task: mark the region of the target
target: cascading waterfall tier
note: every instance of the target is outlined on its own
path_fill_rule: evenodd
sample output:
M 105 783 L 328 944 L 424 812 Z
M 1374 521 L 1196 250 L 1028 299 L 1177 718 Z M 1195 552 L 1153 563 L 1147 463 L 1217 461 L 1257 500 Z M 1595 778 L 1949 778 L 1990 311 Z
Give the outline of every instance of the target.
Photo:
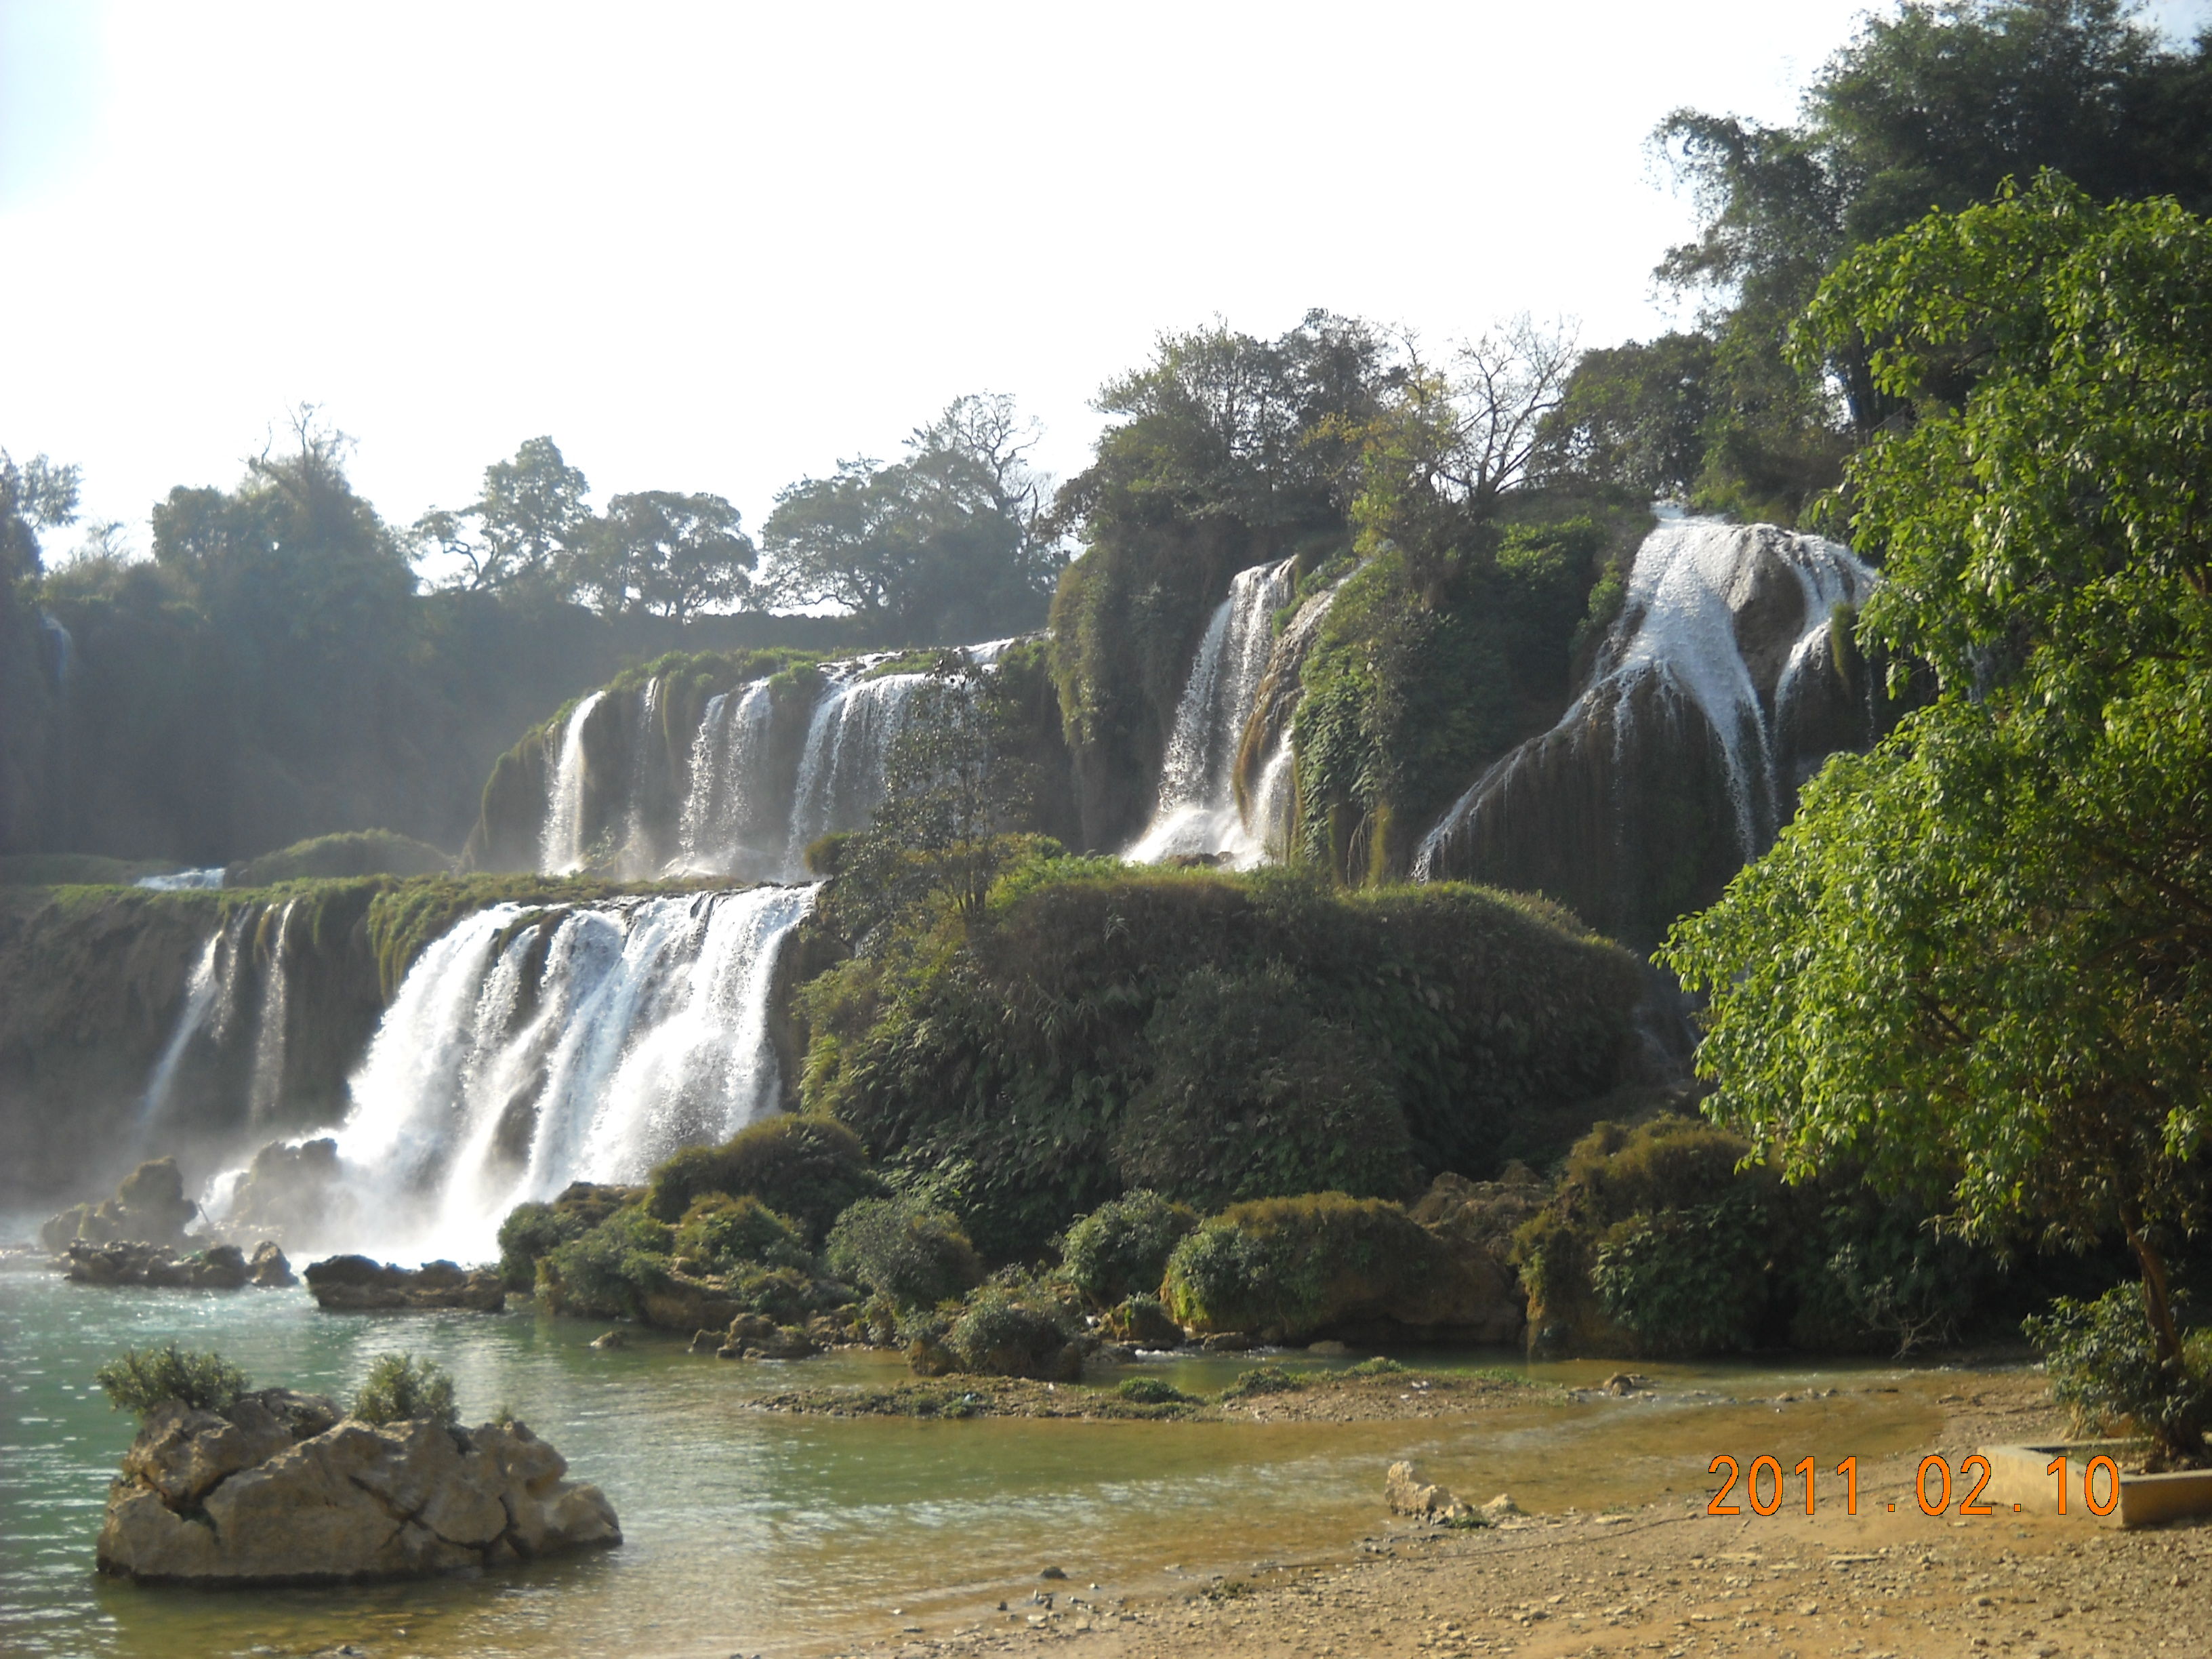
M 610 901 L 539 912 L 503 903 L 467 916 L 424 949 L 407 974 L 349 1085 L 350 1109 L 335 1132 L 344 1186 L 320 1245 L 355 1243 L 385 1254 L 483 1259 L 495 1252 L 497 1225 L 514 1203 L 553 1196 L 573 1181 L 635 1182 L 679 1147 L 721 1139 L 779 1106 L 782 1085 L 769 1018 L 781 945 L 811 907 L 812 887 L 768 887 Z M 211 1212 L 220 1215 L 227 1182 L 218 1182 Z
M 1237 760 L 1273 647 L 1273 617 L 1292 595 L 1295 561 L 1286 560 L 1240 572 L 1210 619 L 1181 698 L 1165 757 L 1154 816 L 1145 832 L 1124 855 L 1133 861 L 1151 862 L 1177 855 L 1224 855 L 1239 866 L 1260 862 L 1267 855 L 1263 832 L 1249 826 L 1237 793 Z
M 1638 944 L 1654 939 L 1673 917 L 1714 896 L 1735 870 L 1765 850 L 1793 808 L 1797 787 L 1830 752 L 1872 740 L 1875 689 L 1851 682 L 1851 665 L 1838 659 L 1830 620 L 1838 606 L 1856 606 L 1874 586 L 1875 574 L 1838 544 L 1772 527 L 1685 519 L 1660 525 L 1638 550 L 1623 614 L 1600 658 L 1592 682 L 1549 732 L 1519 746 L 1486 769 L 1420 844 L 1413 870 L 1418 880 L 1458 877 L 1546 893 L 1570 905 L 1587 921 Z
M 548 783 L 546 815 L 541 843 L 539 868 L 547 874 L 570 874 L 581 868 L 585 860 L 584 790 L 586 763 L 584 735 L 585 726 L 605 694 L 596 690 L 578 702 L 564 726 L 560 747 Z

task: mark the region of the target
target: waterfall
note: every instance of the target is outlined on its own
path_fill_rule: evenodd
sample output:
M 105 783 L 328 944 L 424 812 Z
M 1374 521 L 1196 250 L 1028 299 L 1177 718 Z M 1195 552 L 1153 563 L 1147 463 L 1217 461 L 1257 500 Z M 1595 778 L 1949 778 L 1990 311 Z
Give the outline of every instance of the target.
M 891 743 L 903 726 L 907 702 L 930 678 L 923 674 L 890 674 L 869 678 L 854 677 L 832 684 L 817 703 L 810 723 L 795 786 L 784 859 L 786 872 L 795 876 L 804 871 L 805 848 L 823 835 L 865 828 L 885 793 L 885 765 Z
M 596 690 L 577 703 L 565 725 L 555 766 L 548 781 L 546 816 L 541 840 L 540 870 L 550 874 L 570 874 L 582 867 L 585 857 L 583 814 L 586 766 L 584 726 L 605 694 Z
M 1182 694 L 1165 757 L 1155 813 L 1145 833 L 1124 856 L 1146 863 L 1170 856 L 1227 854 L 1239 865 L 1257 862 L 1266 853 L 1261 840 L 1247 826 L 1236 796 L 1236 764 L 1247 724 L 1253 712 L 1273 643 L 1272 617 L 1290 599 L 1294 585 L 1293 560 L 1239 572 L 1210 620 Z
M 516 1202 L 554 1196 L 572 1181 L 635 1182 L 680 1146 L 721 1139 L 776 1107 L 781 1083 L 769 1027 L 769 1003 L 781 944 L 811 907 L 813 888 L 764 886 L 746 890 L 624 899 L 538 912 L 501 904 L 468 916 L 430 945 L 410 969 L 349 1085 L 350 1108 L 336 1136 L 351 1200 L 373 1247 L 482 1259 L 494 1252 L 497 1224 Z
M 618 860 L 619 872 L 628 879 L 657 874 L 662 861 L 653 847 L 656 838 L 648 805 L 653 763 L 660 745 L 659 720 L 663 681 L 657 677 L 646 682 L 638 698 L 637 715 L 630 752 L 622 850 Z
M 206 1030 L 224 993 L 228 962 L 225 950 L 231 934 L 221 929 L 210 936 L 187 981 L 184 1001 L 176 1023 L 149 1079 L 140 1110 L 141 1132 L 159 1123 L 167 1114 L 179 1069 L 193 1039 Z
M 1777 733 L 1816 678 L 1809 665 L 1825 659 L 1830 617 L 1837 605 L 1858 603 L 1873 586 L 1875 574 L 1838 544 L 1772 527 L 1682 518 L 1661 523 L 1638 550 L 1622 617 L 1600 657 L 1593 681 L 1550 731 L 1491 764 L 1422 841 L 1413 867 L 1417 880 L 1452 871 L 1566 897 L 1595 925 L 1632 928 L 1659 920 L 1644 913 L 1654 884 L 1681 890 L 1672 902 L 1762 853 L 1790 812 L 1796 784 Z M 1726 845 L 1715 850 L 1681 842 L 1685 824 L 1711 821 L 1714 808 L 1727 824 Z M 1645 813 L 1665 796 L 1676 824 L 1667 831 Z M 1659 868 L 1679 853 L 1670 875 Z
M 709 699 L 691 748 L 679 830 L 678 866 L 685 872 L 720 874 L 741 879 L 767 878 L 783 874 L 788 820 L 771 776 L 774 701 L 768 680 L 762 679 Z
M 248 1094 L 248 1121 L 258 1128 L 276 1115 L 283 1096 L 288 1030 L 289 925 L 297 900 L 287 901 L 275 921 L 275 939 L 264 968 L 252 1066 Z
M 225 866 L 208 866 L 145 876 L 137 878 L 133 884 L 137 887 L 155 890 L 216 890 L 225 885 Z

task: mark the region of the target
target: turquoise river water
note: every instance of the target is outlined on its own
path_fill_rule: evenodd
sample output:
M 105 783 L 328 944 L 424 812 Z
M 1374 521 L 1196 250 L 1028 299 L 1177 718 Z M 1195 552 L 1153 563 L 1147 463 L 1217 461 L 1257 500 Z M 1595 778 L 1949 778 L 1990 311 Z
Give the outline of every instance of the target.
M 604 1326 L 533 1314 L 326 1316 L 302 1291 L 156 1292 L 79 1287 L 20 1257 L 0 1270 L 0 1652 L 10 1656 L 212 1656 L 301 1652 L 353 1641 L 380 1655 L 799 1654 L 918 1627 L 940 1635 L 1030 1591 L 1047 1564 L 1108 1595 L 1151 1591 L 1206 1572 L 1341 1553 L 1385 1522 L 1378 1498 L 1384 1468 L 1399 1456 L 1478 1501 L 1504 1489 L 1530 1510 L 1636 1504 L 1704 1490 L 1710 1455 L 1772 1436 L 1772 1394 L 1825 1385 L 1840 1392 L 1790 1422 L 1792 1448 L 1832 1460 L 1923 1444 L 1937 1423 L 1938 1376 L 1873 1367 L 1655 1367 L 1662 1394 L 1623 1401 L 1547 1390 L 1530 1404 L 1438 1420 L 1343 1424 L 903 1420 L 764 1413 L 748 1401 L 793 1383 L 882 1382 L 906 1374 L 896 1356 L 837 1354 L 788 1364 L 720 1364 L 650 1331 L 611 1352 L 587 1346 Z M 452 1372 L 470 1421 L 506 1405 L 562 1449 L 575 1477 L 600 1484 L 618 1510 L 627 1542 L 614 1552 L 427 1583 L 267 1592 L 200 1592 L 113 1583 L 94 1572 L 94 1547 L 107 1484 L 134 1431 L 89 1380 L 111 1354 L 170 1340 L 224 1351 L 255 1379 L 349 1396 L 375 1355 L 400 1348 L 433 1358 Z M 1221 1387 L 1245 1361 L 1192 1358 L 1148 1368 L 1192 1390 Z M 1536 1381 L 1586 1384 L 1615 1367 L 1596 1363 L 1531 1368 Z M 1421 1354 L 1427 1366 L 1519 1364 L 1509 1353 Z

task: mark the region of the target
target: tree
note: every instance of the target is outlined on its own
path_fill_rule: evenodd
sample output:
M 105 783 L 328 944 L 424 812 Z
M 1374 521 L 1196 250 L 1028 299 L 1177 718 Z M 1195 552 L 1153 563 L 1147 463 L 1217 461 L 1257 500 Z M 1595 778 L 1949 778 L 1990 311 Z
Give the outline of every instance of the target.
M 1697 333 L 1671 332 L 1647 343 L 1634 342 L 1585 352 L 1577 362 L 1555 407 L 1544 415 L 1530 471 L 1541 482 L 1623 489 L 1641 501 L 1688 498 L 1705 458 L 1702 430 L 1711 412 L 1715 368 L 1712 341 Z
M 1670 114 L 1653 137 L 1691 188 L 1703 224 L 1697 240 L 1670 250 L 1656 272 L 1663 283 L 1705 301 L 1701 328 L 1711 339 L 1715 369 L 1696 494 L 1701 506 L 1791 520 L 1838 477 L 1844 456 L 1899 412 L 1874 378 L 1864 343 L 1848 332 L 1832 337 L 1820 360 L 1793 363 L 1785 350 L 1790 329 L 1826 275 L 1850 250 L 1899 230 L 1933 206 L 1954 211 L 1990 197 L 2003 179 L 2055 167 L 2102 200 L 2173 193 L 2196 211 L 2212 207 L 2212 35 L 2188 52 L 2169 52 L 2116 0 L 1950 0 L 1904 5 L 1893 17 L 1872 16 L 1814 81 L 1797 125 L 1771 127 L 1686 109 Z
M 1865 338 L 1873 385 L 1909 414 L 1853 461 L 1854 538 L 1884 559 L 1887 579 L 1864 610 L 1861 637 L 1934 675 L 1940 694 L 1868 757 L 1838 757 L 1803 793 L 1796 821 L 1709 912 L 1679 923 L 1661 958 L 1711 1001 L 1698 1065 L 1720 1085 L 1708 1109 L 1770 1147 L 1794 1176 L 1840 1158 L 1863 1164 L 1877 1184 L 1945 1196 L 1957 1229 L 1990 1240 L 2028 1228 L 2076 1245 L 2117 1234 L 2136 1256 L 2155 1358 L 2179 1393 L 2185 1364 L 2166 1265 L 2176 1243 L 2203 1225 L 2212 1156 L 2212 527 L 2203 506 L 2212 439 L 2212 228 L 2169 200 L 2105 207 L 2050 175 L 2028 191 L 1955 216 L 1938 215 L 1848 258 L 1821 289 L 1798 349 L 1807 361 Z M 2177 1459 L 2201 1455 L 2200 1428 L 2181 1425 L 2164 1449 Z
M 75 519 L 80 482 L 80 470 L 73 465 L 57 465 L 43 453 L 19 465 L 5 450 L 0 450 L 0 582 L 38 575 L 43 562 L 39 532 L 70 524 Z
M 836 605 L 867 620 L 878 632 L 912 640 L 969 637 L 1031 627 L 1040 619 L 1064 559 L 1042 511 L 1050 482 L 1028 464 L 1038 434 L 1035 423 L 1020 422 L 1011 397 L 985 394 L 962 397 L 905 441 L 906 458 L 888 465 L 866 458 L 842 461 L 830 478 L 805 478 L 781 491 L 763 533 L 771 563 L 770 587 L 779 603 L 794 606 Z
M 434 545 L 465 566 L 447 585 L 467 591 L 557 590 L 564 565 L 577 551 L 579 533 L 592 517 L 586 501 L 590 487 L 583 471 L 568 465 L 550 435 L 526 440 L 512 459 L 487 466 L 479 498 L 465 509 L 436 509 L 418 520 L 414 531 L 418 539 Z M 477 529 L 473 536 L 465 527 L 472 520 Z
M 741 530 L 739 512 L 720 495 L 648 491 L 614 496 L 605 514 L 583 527 L 578 537 L 580 550 L 569 559 L 568 577 L 576 590 L 592 594 L 602 609 L 611 614 L 629 609 L 685 623 L 703 611 L 732 609 L 747 599 L 757 551 Z

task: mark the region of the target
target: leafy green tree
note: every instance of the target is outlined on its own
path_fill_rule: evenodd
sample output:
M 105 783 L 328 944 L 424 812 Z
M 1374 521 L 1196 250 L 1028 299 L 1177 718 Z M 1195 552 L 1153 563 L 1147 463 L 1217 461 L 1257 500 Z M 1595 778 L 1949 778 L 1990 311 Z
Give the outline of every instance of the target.
M 1954 211 L 1989 197 L 2004 179 L 2056 168 L 2101 200 L 2172 193 L 2197 212 L 2212 206 L 2212 36 L 2173 52 L 2118 0 L 1948 0 L 1871 17 L 1814 79 L 1796 125 L 1771 126 L 1684 109 L 1669 115 L 1654 136 L 1692 189 L 1703 222 L 1698 239 L 1670 251 L 1657 271 L 1662 282 L 1703 299 L 1716 367 L 1696 494 L 1701 505 L 1790 520 L 1838 478 L 1844 456 L 1898 411 L 1874 374 L 1864 341 L 1847 332 L 1831 337 L 1820 361 L 1793 364 L 1785 350 L 1790 328 L 1826 275 L 1849 250 L 1898 231 L 1934 206 Z
M 2202 1225 L 2212 1156 L 2212 526 L 2202 507 L 2212 437 L 2212 228 L 2170 200 L 2106 207 L 2049 175 L 2027 191 L 1952 216 L 1938 215 L 1850 257 L 1821 289 L 1799 349 L 1814 362 L 1848 336 L 1878 342 L 1869 360 L 1876 389 L 1910 414 L 1853 462 L 1854 538 L 1884 560 L 1888 578 L 1863 611 L 1861 637 L 1931 672 L 1941 692 L 1870 755 L 1837 757 L 1804 793 L 1795 823 L 1711 910 L 1679 924 L 1661 958 L 1711 1001 L 1699 1066 L 1720 1085 L 1709 1109 L 1772 1151 L 1795 1177 L 1850 1159 L 1885 1188 L 1941 1196 L 1963 1233 L 1993 1240 L 2027 1228 L 2077 1246 L 2118 1234 L 2136 1258 L 2155 1355 L 2179 1389 L 2185 1364 L 2166 1265 L 2177 1243 Z
M 460 562 L 461 568 L 447 585 L 470 592 L 497 592 L 524 588 L 557 592 L 566 563 L 577 551 L 580 532 L 590 520 L 588 480 L 581 471 L 568 465 L 550 435 L 526 440 L 513 459 L 487 466 L 479 498 L 465 509 L 433 511 L 416 522 L 416 535 Z
M 734 609 L 749 597 L 757 550 L 741 529 L 739 512 L 720 495 L 649 491 L 614 496 L 605 514 L 583 527 L 568 572 L 576 590 L 591 595 L 609 615 L 629 610 L 684 623 L 704 612 Z
M 1032 626 L 1039 620 L 1064 559 L 1042 513 L 1048 481 L 1028 463 L 1038 430 L 1018 418 L 1012 398 L 989 394 L 962 397 L 907 440 L 905 459 L 888 465 L 864 458 L 842 462 L 830 478 L 805 478 L 781 490 L 763 532 L 775 599 L 788 605 L 836 605 L 864 618 L 878 634 L 914 640 L 954 639 Z
M 40 532 L 74 522 L 81 473 L 74 465 L 57 465 L 42 453 L 19 464 L 4 450 L 0 450 L 0 582 L 35 576 L 43 568 Z
M 1672 332 L 1654 340 L 1584 352 L 1576 363 L 1556 407 L 1546 413 L 1531 470 L 1542 481 L 1625 489 L 1641 500 L 1687 499 L 1696 482 L 1705 453 L 1702 429 L 1712 411 L 1715 370 L 1713 342 L 1699 333 Z

